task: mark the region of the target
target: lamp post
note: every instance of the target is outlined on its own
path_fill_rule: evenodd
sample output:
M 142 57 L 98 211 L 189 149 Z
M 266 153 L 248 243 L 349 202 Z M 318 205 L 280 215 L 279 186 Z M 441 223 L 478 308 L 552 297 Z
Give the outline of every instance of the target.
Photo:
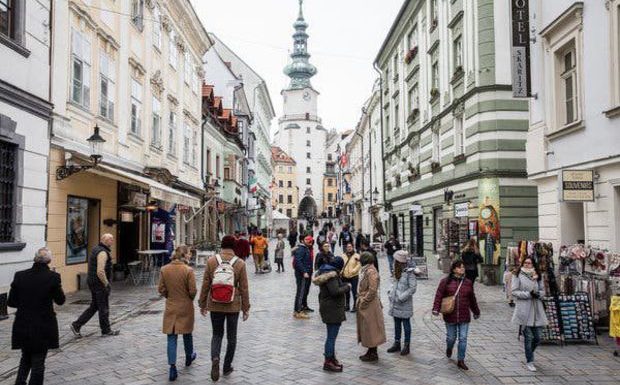
M 102 161 L 102 146 L 106 141 L 100 134 L 98 125 L 95 125 L 93 134 L 87 139 L 90 147 L 90 154 L 91 164 L 75 165 L 74 164 L 59 166 L 56 171 L 56 179 L 60 181 L 76 173 L 96 167 Z

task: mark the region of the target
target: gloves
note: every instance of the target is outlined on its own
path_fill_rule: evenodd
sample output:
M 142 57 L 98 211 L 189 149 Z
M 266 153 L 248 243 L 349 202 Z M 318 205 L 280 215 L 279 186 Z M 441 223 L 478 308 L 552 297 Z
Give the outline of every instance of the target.
M 540 297 L 539 293 L 533 290 L 530 293 L 530 294 L 533 300 L 534 299 L 538 299 Z
M 480 318 L 480 314 L 474 314 L 473 316 L 474 320 L 478 320 Z

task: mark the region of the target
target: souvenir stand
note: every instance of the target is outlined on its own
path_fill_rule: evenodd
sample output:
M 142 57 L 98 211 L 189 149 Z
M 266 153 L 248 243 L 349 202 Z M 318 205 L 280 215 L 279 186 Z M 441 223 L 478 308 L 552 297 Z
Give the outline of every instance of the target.
M 441 221 L 441 235 L 440 239 L 439 252 L 441 260 L 441 267 L 444 273 L 449 273 L 449 269 L 452 261 L 460 255 L 460 250 L 461 248 L 469 238 L 468 235 L 468 228 L 469 224 L 467 218 L 446 218 Z

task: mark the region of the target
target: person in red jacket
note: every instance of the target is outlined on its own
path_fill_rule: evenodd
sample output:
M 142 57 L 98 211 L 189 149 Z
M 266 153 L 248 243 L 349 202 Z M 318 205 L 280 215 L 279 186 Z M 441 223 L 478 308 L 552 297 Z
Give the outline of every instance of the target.
M 464 361 L 467 345 L 467 339 L 469 324 L 471 320 L 471 316 L 470 312 L 474 314 L 474 319 L 478 319 L 480 315 L 480 311 L 477 302 L 472 281 L 466 278 L 465 273 L 465 266 L 462 260 L 455 260 L 451 266 L 451 273 L 440 281 L 435 297 L 432 311 L 433 315 L 438 316 L 440 312 L 443 299 L 450 296 L 454 296 L 454 307 L 452 313 L 442 315 L 446 326 L 446 340 L 447 344 L 446 355 L 450 359 L 458 334 L 458 347 L 457 366 L 464 370 L 469 370 Z
M 244 261 L 249 257 L 250 251 L 250 244 L 246 237 L 246 233 L 241 233 L 236 237 L 237 239 L 234 248 L 235 255 L 244 260 Z

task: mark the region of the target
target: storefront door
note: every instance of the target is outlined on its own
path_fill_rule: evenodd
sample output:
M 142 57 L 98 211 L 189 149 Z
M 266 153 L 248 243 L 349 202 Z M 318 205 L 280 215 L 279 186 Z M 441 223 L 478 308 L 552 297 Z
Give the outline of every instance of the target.
M 140 247 L 140 222 L 141 214 L 136 214 L 132 212 L 122 212 L 118 235 L 119 239 L 118 248 L 118 262 L 124 265 L 130 262 L 138 260 L 137 251 Z

